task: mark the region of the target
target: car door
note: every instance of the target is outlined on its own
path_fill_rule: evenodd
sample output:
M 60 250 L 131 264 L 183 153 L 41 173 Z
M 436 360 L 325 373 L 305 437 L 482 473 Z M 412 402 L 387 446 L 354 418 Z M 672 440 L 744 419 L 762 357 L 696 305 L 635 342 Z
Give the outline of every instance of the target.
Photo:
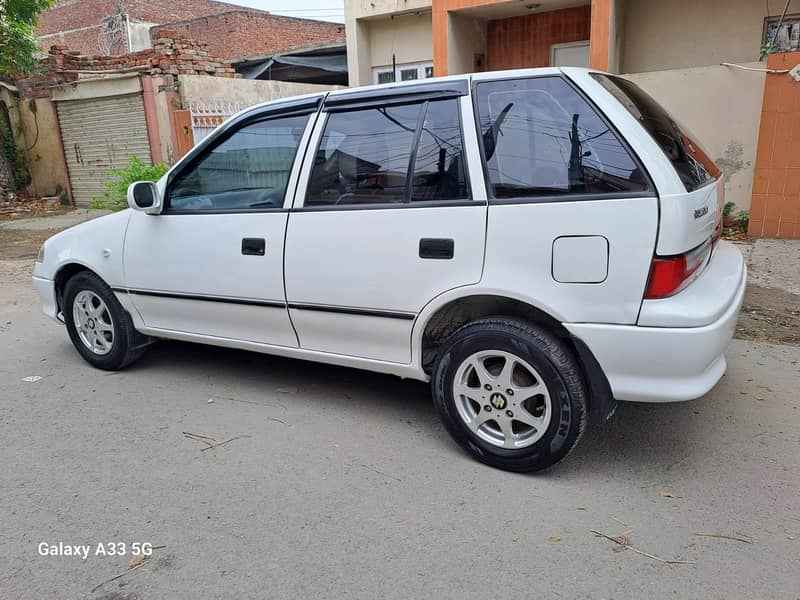
M 128 291 L 148 330 L 165 330 L 276 345 L 297 347 L 297 340 L 286 309 L 283 278 L 283 248 L 288 212 L 299 167 L 298 148 L 304 147 L 311 129 L 309 122 L 317 106 L 288 114 L 256 114 L 231 127 L 169 176 L 164 192 L 164 208 L 161 214 L 152 215 L 136 212 L 132 215 L 125 240 L 124 267 Z
M 480 281 L 485 240 L 486 194 L 471 189 L 465 144 L 476 149 L 477 140 L 463 137 L 463 114 L 469 115 L 466 81 L 458 89 L 417 86 L 380 90 L 374 98 L 360 91 L 329 95 L 309 147 L 294 207 L 289 218 L 285 261 L 287 302 L 302 348 L 400 363 L 411 362 L 410 336 L 417 313 L 436 296 L 452 288 Z

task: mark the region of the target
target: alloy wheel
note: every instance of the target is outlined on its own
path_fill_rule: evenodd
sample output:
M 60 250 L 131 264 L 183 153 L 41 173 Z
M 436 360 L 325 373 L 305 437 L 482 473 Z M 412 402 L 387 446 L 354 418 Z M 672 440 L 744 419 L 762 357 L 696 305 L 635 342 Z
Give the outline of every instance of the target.
M 96 355 L 106 355 L 113 349 L 114 333 L 113 321 L 105 302 L 94 292 L 87 290 L 83 290 L 76 295 L 73 302 L 73 322 L 79 338 L 86 348 Z
M 508 449 L 518 449 L 527 447 L 537 442 L 545 433 L 552 419 L 552 402 L 547 388 L 538 372 L 526 361 L 512 353 L 496 350 L 476 352 L 464 360 L 457 370 L 453 384 L 453 395 L 459 415 L 467 427 L 480 438 L 495 446 Z

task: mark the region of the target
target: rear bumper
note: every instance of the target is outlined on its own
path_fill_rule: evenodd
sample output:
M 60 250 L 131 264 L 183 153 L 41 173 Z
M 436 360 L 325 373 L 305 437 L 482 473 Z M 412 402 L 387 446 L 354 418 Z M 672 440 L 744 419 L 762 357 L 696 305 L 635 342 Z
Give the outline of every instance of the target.
M 678 294 L 664 299 L 643 300 L 637 325 L 649 327 L 701 327 L 718 321 L 733 303 L 746 274 L 746 267 L 741 253 L 735 245 L 721 240 L 716 246 L 709 262 L 699 277 Z
M 737 248 L 738 263 L 732 261 L 727 247 L 718 258 L 727 258 L 719 265 L 727 267 L 718 271 L 711 262 L 702 276 L 709 290 L 715 290 L 713 297 L 706 298 L 707 304 L 686 301 L 680 294 L 673 298 L 686 311 L 693 305 L 704 314 L 713 313 L 717 318 L 708 324 L 696 327 L 662 327 L 595 324 L 563 324 L 571 333 L 582 340 L 593 353 L 608 379 L 614 397 L 619 400 L 647 402 L 665 402 L 690 400 L 704 395 L 719 381 L 726 369 L 724 350 L 734 333 L 746 286 L 746 267 Z M 719 276 L 721 272 L 730 273 L 728 266 L 735 268 L 739 274 L 736 280 Z M 702 317 L 684 313 L 684 318 L 691 322 Z M 676 319 L 680 311 L 663 309 Z

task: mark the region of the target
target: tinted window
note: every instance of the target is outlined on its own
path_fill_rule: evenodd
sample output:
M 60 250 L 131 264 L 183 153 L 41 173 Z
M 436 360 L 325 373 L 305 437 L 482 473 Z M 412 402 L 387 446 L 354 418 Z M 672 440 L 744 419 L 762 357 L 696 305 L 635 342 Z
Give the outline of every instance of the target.
M 234 210 L 282 207 L 287 184 L 299 143 L 307 121 L 308 116 L 293 116 L 262 121 L 243 127 L 203 154 L 190 167 L 179 174 L 171 184 L 168 193 L 169 211 L 223 210 Z
M 659 104 L 632 82 L 618 77 L 610 77 L 603 75 L 595 75 L 596 79 L 624 105 L 629 112 L 635 117 L 650 134 L 671 162 L 687 191 L 691 191 L 719 177 L 720 171 L 700 145 L 688 132 L 685 127 L 680 126 Z
M 457 100 L 384 107 L 333 113 L 329 115 L 316 157 L 305 204 L 309 206 L 398 203 L 411 201 L 463 199 L 467 196 L 466 190 Z M 421 122 L 423 127 L 416 136 L 417 128 Z
M 416 201 L 465 199 L 469 197 L 465 175 L 458 102 L 454 100 L 429 102 L 420 136 L 414 166 L 414 176 L 411 200 Z
M 614 133 L 579 94 L 559 76 L 480 83 L 477 87 L 479 122 L 489 181 L 494 198 L 553 196 L 564 194 L 595 194 L 645 191 L 648 186 L 644 173 Z
M 419 109 L 418 105 L 389 107 L 329 114 L 325 129 L 317 154 L 305 206 L 403 202 L 405 198 L 407 174 Z

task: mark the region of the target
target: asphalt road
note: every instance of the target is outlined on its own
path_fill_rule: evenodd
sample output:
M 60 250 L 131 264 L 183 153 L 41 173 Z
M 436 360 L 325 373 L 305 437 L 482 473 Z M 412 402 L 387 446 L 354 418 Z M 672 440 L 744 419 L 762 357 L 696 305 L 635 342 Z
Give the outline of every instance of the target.
M 562 465 L 537 475 L 513 475 L 474 463 L 452 443 L 438 421 L 425 385 L 370 373 L 236 351 L 160 342 L 140 363 L 114 375 L 92 369 L 73 351 L 63 328 L 42 316 L 27 279 L 28 264 L 6 262 L 0 269 L 0 589 L 1 599 L 310 598 L 800 598 L 800 348 L 736 341 L 728 348 L 729 371 L 715 391 L 694 402 L 672 405 L 623 405 L 612 424 L 589 431 L 576 451 Z M 613 535 L 632 529 L 629 542 L 642 552 L 695 564 L 665 564 L 630 550 L 614 552 L 614 542 L 592 535 L 592 529 Z M 96 586 L 130 568 L 132 542 L 161 545 L 145 563 L 91 592 Z M 89 557 L 39 555 L 41 543 L 90 546 Z M 96 555 L 99 542 L 127 543 L 125 556 Z M 229 444 L 204 451 L 208 444 L 184 436 L 183 431 L 206 436 Z M 697 533 L 730 535 L 753 542 L 701 536 Z

